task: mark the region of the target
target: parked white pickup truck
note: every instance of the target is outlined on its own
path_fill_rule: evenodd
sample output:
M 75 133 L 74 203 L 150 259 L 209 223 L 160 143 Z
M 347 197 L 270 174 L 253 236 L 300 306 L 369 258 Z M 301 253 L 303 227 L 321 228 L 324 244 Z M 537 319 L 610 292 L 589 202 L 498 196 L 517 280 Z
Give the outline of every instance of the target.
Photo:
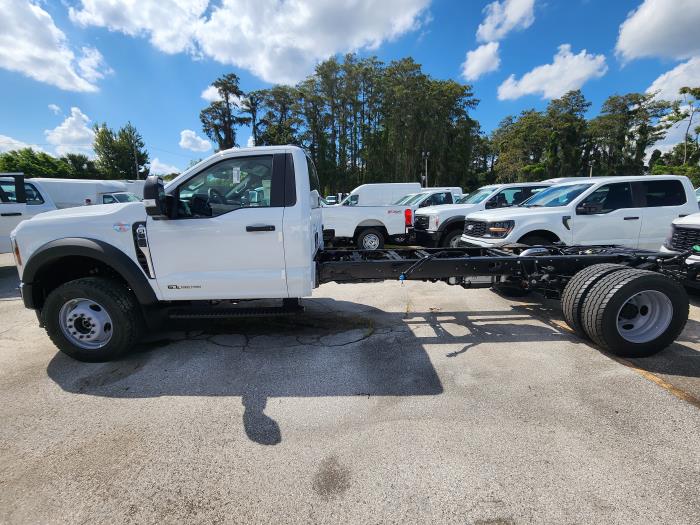
M 44 213 L 22 223 L 11 233 L 11 244 L 21 282 L 22 298 L 26 307 L 34 309 L 52 341 L 63 352 L 82 361 L 102 361 L 116 358 L 128 351 L 146 330 L 155 330 L 162 319 L 213 319 L 232 316 L 297 313 L 302 309 L 298 301 L 323 282 L 359 282 L 412 279 L 473 288 L 499 286 L 503 283 L 561 295 L 564 314 L 571 328 L 609 352 L 626 356 L 648 356 L 670 345 L 681 332 L 688 318 L 688 296 L 679 281 L 696 270 L 676 255 L 612 247 L 501 249 L 474 248 L 382 250 L 325 250 L 323 246 L 320 199 L 313 164 L 301 149 L 289 146 L 224 150 L 186 171 L 164 187 L 162 178 L 148 177 L 143 202 L 73 208 Z M 283 307 L 277 310 L 241 306 L 241 299 L 282 299 Z
M 402 205 L 370 206 L 351 206 L 336 205 L 322 207 L 323 227 L 327 240 L 335 245 L 343 244 L 356 246 L 361 249 L 368 250 L 375 250 L 383 248 L 385 243 L 392 242 L 400 244 L 405 242 L 408 237 L 412 223 L 412 207 Z
M 618 245 L 656 250 L 663 242 L 673 219 L 698 212 L 698 205 L 691 182 L 686 177 L 667 175 L 648 176 L 601 177 L 555 185 L 539 193 L 518 207 L 499 210 L 490 210 L 468 214 L 461 242 L 484 247 L 493 247 L 516 243 L 535 245 L 562 243 L 566 245 Z
M 11 252 L 10 243 L 10 232 L 22 221 L 44 212 L 55 210 L 56 206 L 50 196 L 41 185 L 33 180 L 26 181 L 22 174 L 0 174 L 0 253 L 7 253 Z
M 426 207 L 415 212 L 414 227 L 417 245 L 429 247 L 453 247 L 457 245 L 464 229 L 465 216 L 473 212 L 486 209 L 499 208 L 517 205 L 550 185 L 548 181 L 538 183 L 522 183 L 487 185 L 470 194 L 461 204 Z

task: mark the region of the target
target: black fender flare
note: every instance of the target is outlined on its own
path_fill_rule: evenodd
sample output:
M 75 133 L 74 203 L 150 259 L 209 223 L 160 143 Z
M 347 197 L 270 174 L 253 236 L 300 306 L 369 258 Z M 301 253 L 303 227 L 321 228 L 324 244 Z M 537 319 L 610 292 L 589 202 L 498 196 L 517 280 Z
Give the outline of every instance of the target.
M 443 232 L 450 228 L 454 223 L 460 222 L 464 223 L 466 216 L 454 216 L 447 219 L 438 226 L 438 231 Z
M 36 250 L 27 261 L 22 274 L 22 286 L 28 293 L 35 284 L 37 275 L 46 265 L 65 257 L 74 256 L 81 256 L 97 260 L 114 269 L 127 283 L 143 306 L 158 303 L 157 297 L 147 277 L 139 266 L 127 255 L 123 251 L 108 243 L 96 239 L 69 237 L 48 242 Z M 26 305 L 28 300 L 34 302 L 31 293 L 24 294 L 23 290 Z

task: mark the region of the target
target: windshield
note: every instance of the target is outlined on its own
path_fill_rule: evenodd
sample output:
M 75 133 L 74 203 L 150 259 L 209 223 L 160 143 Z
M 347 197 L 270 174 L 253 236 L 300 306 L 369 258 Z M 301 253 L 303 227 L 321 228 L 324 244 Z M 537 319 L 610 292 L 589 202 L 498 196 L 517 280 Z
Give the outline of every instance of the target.
M 422 193 L 421 193 L 413 195 L 410 199 L 403 203 L 403 204 L 410 205 L 416 204 L 425 199 L 430 194 Z
M 392 204 L 397 205 L 399 205 L 408 203 L 408 201 L 414 198 L 417 194 L 407 194 Z
M 485 189 L 480 189 L 475 193 L 471 194 L 463 203 L 466 204 L 476 204 L 480 203 L 485 200 L 488 196 L 492 194 L 495 188 L 483 188 Z
M 592 184 L 577 184 L 573 185 L 555 186 L 543 190 L 522 203 L 521 206 L 528 207 L 554 207 L 565 206 L 572 202 L 577 197 L 592 186 Z
M 466 203 L 467 199 L 469 198 L 470 194 L 465 194 L 458 198 L 455 202 L 457 204 L 461 204 Z
M 130 202 L 137 202 L 140 200 L 135 194 L 131 193 L 114 193 L 116 194 L 112 194 L 112 195 L 116 201 L 121 203 Z

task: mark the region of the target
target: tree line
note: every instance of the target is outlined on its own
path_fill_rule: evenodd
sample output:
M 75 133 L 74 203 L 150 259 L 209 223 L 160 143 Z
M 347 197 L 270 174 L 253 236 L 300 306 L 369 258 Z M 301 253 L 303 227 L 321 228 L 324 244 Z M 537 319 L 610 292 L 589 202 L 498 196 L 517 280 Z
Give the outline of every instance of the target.
M 117 130 L 109 128 L 106 123 L 96 124 L 93 129 L 94 137 L 92 148 L 95 153 L 94 159 L 79 153 L 68 153 L 58 157 L 30 148 L 17 149 L 0 154 L 0 172 L 24 173 L 28 177 L 39 177 L 111 180 L 116 179 L 144 179 L 149 173 L 148 164 L 150 159 L 141 135 L 130 122 Z
M 296 144 L 306 149 L 316 165 L 324 193 L 347 191 L 362 183 L 420 181 L 428 151 L 428 179 L 431 185 L 460 186 L 469 191 L 484 183 L 538 180 L 557 177 L 675 173 L 687 175 L 700 186 L 700 126 L 696 126 L 700 112 L 700 87 L 683 87 L 678 101 L 669 102 L 647 92 L 608 96 L 596 117 L 586 117 L 592 105 L 578 89 L 550 101 L 544 110 L 529 109 L 503 119 L 492 133 L 486 134 L 471 113 L 480 104 L 470 85 L 430 77 L 411 57 L 385 63 L 374 57 L 360 58 L 351 53 L 340 59 L 332 58 L 317 65 L 313 74 L 297 84 L 244 92 L 235 73 L 226 74 L 212 82 L 220 97 L 200 111 L 202 130 L 220 150 L 238 146 L 237 137 L 241 127 L 249 127 L 254 145 Z M 58 158 L 28 149 L 0 154 L 0 171 L 21 171 L 31 176 L 91 178 L 142 178 L 148 174 L 149 157 L 141 136 L 131 123 L 115 131 L 103 124 L 95 126 L 94 160 L 84 155 L 69 154 Z M 667 152 L 652 149 L 675 126 L 683 126 L 684 139 Z

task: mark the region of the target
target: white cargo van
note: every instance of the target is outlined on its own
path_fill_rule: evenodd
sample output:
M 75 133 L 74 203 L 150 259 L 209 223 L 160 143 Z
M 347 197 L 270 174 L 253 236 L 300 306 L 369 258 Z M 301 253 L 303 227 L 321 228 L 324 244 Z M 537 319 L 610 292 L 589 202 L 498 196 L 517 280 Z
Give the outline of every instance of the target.
M 48 178 L 30 180 L 37 181 L 51 196 L 58 209 L 82 206 L 88 204 L 109 204 L 119 202 L 127 202 L 138 200 L 134 194 L 128 191 L 125 182 L 117 181 L 72 179 Z
M 44 212 L 55 210 L 56 206 L 50 197 L 40 185 L 31 181 L 25 181 L 22 174 L 12 173 L 0 174 L 0 253 L 7 253 L 11 252 L 10 241 L 10 232 L 22 221 Z
M 386 183 L 364 184 L 355 188 L 339 205 L 348 206 L 377 206 L 390 205 L 408 194 L 420 192 L 421 188 L 420 183 L 417 182 L 413 183 Z

